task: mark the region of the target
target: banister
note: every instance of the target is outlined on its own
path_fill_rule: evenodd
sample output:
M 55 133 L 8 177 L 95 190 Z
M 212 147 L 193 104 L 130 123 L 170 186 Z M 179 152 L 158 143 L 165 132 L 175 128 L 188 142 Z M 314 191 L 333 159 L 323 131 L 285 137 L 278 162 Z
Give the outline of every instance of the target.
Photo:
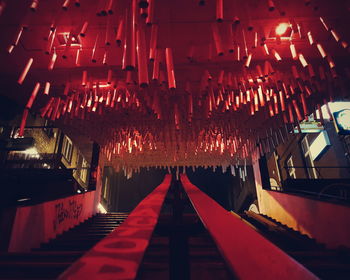
M 158 220 L 160 211 L 169 188 L 171 180 L 171 175 L 166 175 L 162 183 L 143 200 L 138 205 L 130 214 L 126 220 L 117 228 L 113 232 L 103 239 L 65 271 L 58 279 L 122 279 L 127 280 L 135 279 L 140 265 Z
M 204 225 L 209 232 L 229 267 L 238 279 L 318 279 L 316 276 L 295 260 L 255 231 L 238 218 L 223 208 L 216 202 L 191 183 L 185 174 L 181 174 L 181 181 L 186 192 L 193 206 Z

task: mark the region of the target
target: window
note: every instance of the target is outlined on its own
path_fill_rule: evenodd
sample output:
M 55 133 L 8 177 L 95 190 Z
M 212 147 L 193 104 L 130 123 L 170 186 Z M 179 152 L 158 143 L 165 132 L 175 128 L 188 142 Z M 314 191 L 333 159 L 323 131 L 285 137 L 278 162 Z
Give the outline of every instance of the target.
M 54 132 L 52 127 L 52 123 L 49 120 L 45 119 L 44 127 L 43 130 L 48 137 L 50 138 L 54 136 Z
M 65 159 L 70 163 L 72 158 L 73 146 L 72 141 L 66 136 L 64 136 L 62 148 L 62 154 Z
M 345 135 L 340 138 L 343 144 L 345 151 L 345 155 L 348 161 L 348 162 L 350 166 L 350 135 Z
M 82 160 L 80 174 L 80 178 L 85 184 L 87 180 L 88 168 L 88 163 L 83 157 Z
M 309 143 L 308 140 L 307 135 L 302 139 L 301 144 L 301 145 L 305 161 L 308 178 L 313 179 L 317 179 L 316 168 L 315 170 L 314 165 L 312 157 L 310 151 Z
M 290 156 L 287 160 L 288 175 L 290 179 L 291 178 L 296 179 L 296 172 L 295 170 L 292 156 Z
M 109 185 L 109 181 L 107 176 L 105 179 L 105 181 L 103 193 L 103 197 L 106 201 L 107 199 Z

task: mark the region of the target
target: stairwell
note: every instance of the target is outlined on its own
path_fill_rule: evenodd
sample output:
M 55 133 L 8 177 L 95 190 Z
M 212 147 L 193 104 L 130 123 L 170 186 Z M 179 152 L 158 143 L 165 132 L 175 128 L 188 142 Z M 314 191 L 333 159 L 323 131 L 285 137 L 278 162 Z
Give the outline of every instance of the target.
M 349 279 L 350 271 L 350 250 L 347 248 L 329 249 L 323 244 L 318 242 L 314 239 L 291 228 L 282 224 L 274 219 L 263 214 L 257 214 L 250 211 L 246 211 L 241 216 L 253 227 L 266 238 L 276 245 L 296 260 L 302 264 L 316 275 L 322 279 Z
M 105 214 L 98 214 L 92 217 L 75 227 L 63 233 L 47 243 L 41 244 L 40 248 L 31 249 L 31 252 L 19 253 L 0 253 L 0 279 L 55 279 L 75 261 L 83 255 L 87 251 L 121 224 L 127 217 L 128 213 L 109 213 Z

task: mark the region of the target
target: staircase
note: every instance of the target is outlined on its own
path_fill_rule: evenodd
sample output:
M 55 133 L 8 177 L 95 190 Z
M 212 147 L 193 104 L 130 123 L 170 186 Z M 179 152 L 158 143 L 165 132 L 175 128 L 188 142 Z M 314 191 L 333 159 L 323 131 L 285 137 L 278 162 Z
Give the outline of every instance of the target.
M 325 245 L 320 243 L 304 234 L 282 224 L 274 219 L 262 214 L 257 214 L 251 211 L 247 211 L 241 216 L 259 232 L 268 239 L 315 274 L 322 279 L 349 279 L 350 271 L 350 250 L 345 248 L 336 250 L 327 249 Z
M 47 243 L 42 244 L 39 248 L 34 249 L 30 252 L 22 253 L 0 253 L 0 279 L 55 279 L 67 268 L 87 251 L 121 224 L 127 217 L 128 213 L 109 213 L 105 214 L 97 214 L 79 225 L 63 233 Z
M 183 204 L 187 204 L 187 212 L 182 214 L 180 219 L 175 221 L 172 214 L 164 212 L 160 215 L 157 226 L 153 234 L 138 272 L 138 280 L 168 279 L 173 280 L 177 279 L 186 280 L 192 279 L 211 280 L 225 280 L 234 279 L 234 277 L 229 269 L 212 238 L 203 225 L 187 198 L 182 197 Z

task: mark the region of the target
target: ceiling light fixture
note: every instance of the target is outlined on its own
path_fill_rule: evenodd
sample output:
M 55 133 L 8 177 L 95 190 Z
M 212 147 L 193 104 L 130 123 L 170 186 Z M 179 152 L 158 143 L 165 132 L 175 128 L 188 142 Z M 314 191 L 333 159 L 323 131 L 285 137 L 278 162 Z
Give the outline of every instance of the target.
M 276 34 L 277 35 L 282 37 L 282 35 L 284 35 L 287 31 L 290 26 L 290 24 L 286 23 L 280 23 L 276 28 L 275 30 Z

